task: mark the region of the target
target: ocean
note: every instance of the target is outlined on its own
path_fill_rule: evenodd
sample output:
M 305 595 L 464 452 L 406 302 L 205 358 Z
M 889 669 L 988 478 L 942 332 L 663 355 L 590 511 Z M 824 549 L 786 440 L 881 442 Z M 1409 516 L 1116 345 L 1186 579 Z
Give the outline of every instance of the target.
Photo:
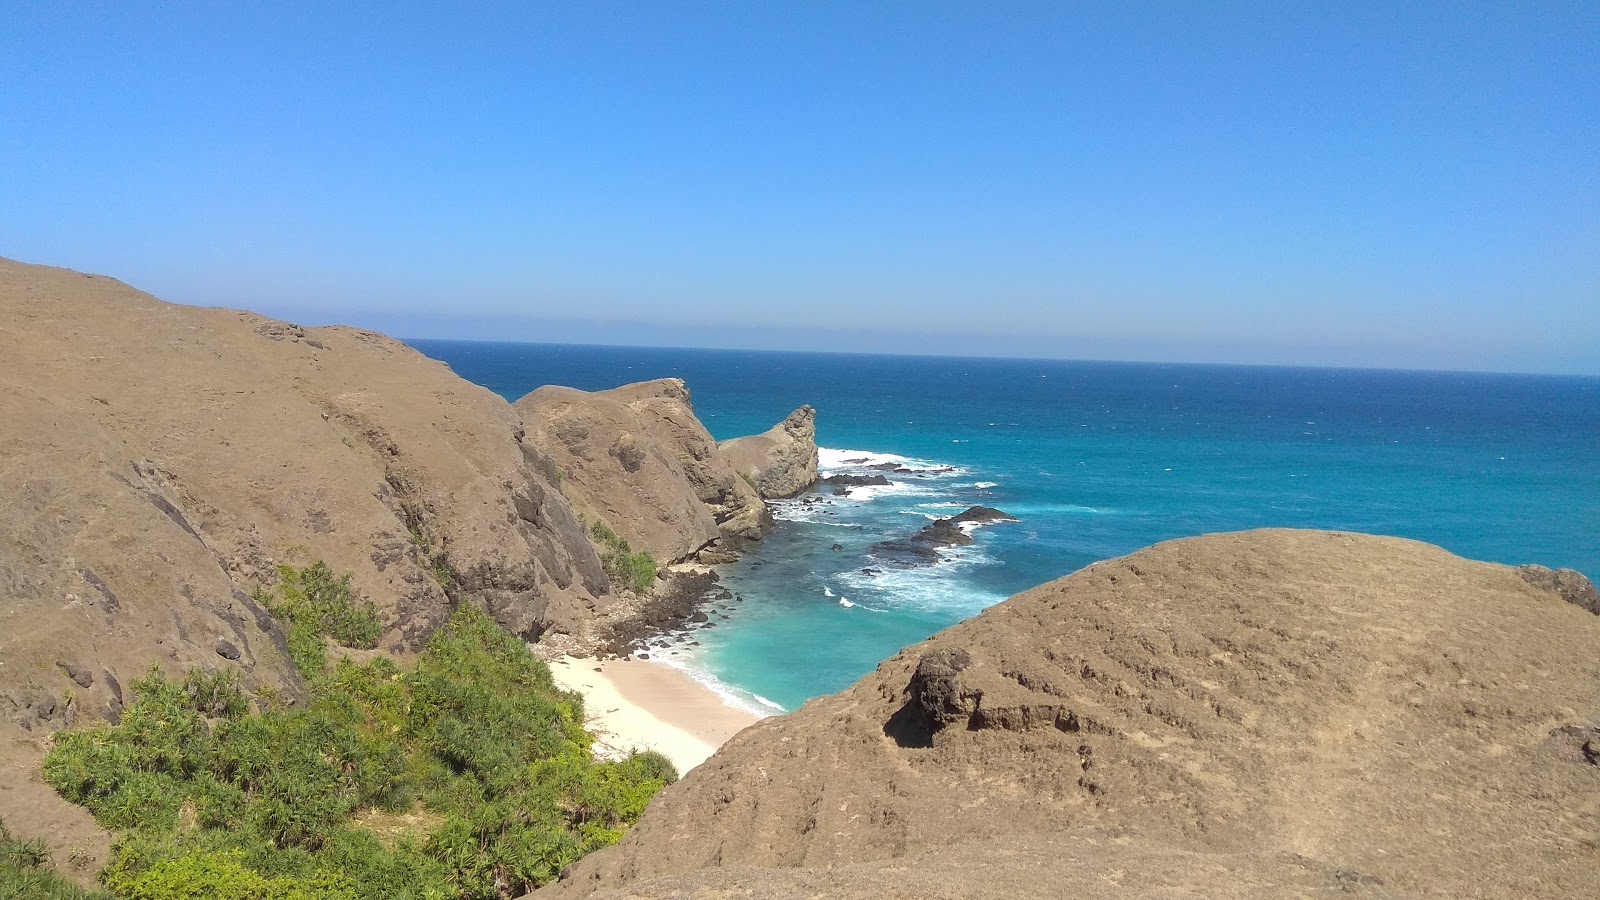
M 778 527 L 758 548 L 722 571 L 724 584 L 744 600 L 717 606 L 697 645 L 657 652 L 742 706 L 771 713 L 844 688 L 895 652 L 1022 590 L 1159 541 L 1210 532 L 1271 526 L 1329 528 L 1415 538 L 1475 559 L 1573 568 L 1600 578 L 1600 378 L 1557 376 L 641 348 L 417 340 L 411 345 L 512 401 L 547 382 L 594 390 L 670 375 L 687 381 L 698 415 L 718 440 L 763 431 L 804 402 L 815 407 L 823 466 L 834 472 L 877 473 L 868 466 L 891 462 L 911 471 L 887 474 L 894 484 L 777 503 Z M 933 566 L 902 567 L 872 547 L 974 505 L 996 507 L 1019 519 L 974 529 L 972 542 Z

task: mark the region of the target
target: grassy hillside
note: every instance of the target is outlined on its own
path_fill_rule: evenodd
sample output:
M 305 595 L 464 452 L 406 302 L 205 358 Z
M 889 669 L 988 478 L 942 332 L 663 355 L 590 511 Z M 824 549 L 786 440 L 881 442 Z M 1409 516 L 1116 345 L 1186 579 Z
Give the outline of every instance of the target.
M 327 665 L 324 637 L 364 643 L 368 611 L 351 602 L 342 582 L 321 565 L 285 574 L 268 605 L 289 625 L 291 650 L 309 685 L 309 701 L 294 707 L 257 697 L 257 712 L 227 672 L 170 678 L 156 670 L 133 685 L 135 697 L 119 725 L 59 733 L 44 766 L 49 784 L 120 835 L 102 880 L 117 896 L 135 898 L 491 898 L 515 895 L 554 878 L 564 866 L 618 839 L 659 789 L 677 778 L 669 760 L 649 752 L 618 762 L 594 763 L 579 696 L 556 689 L 545 666 L 485 615 L 464 607 L 435 635 L 413 669 L 403 670 L 386 657 Z

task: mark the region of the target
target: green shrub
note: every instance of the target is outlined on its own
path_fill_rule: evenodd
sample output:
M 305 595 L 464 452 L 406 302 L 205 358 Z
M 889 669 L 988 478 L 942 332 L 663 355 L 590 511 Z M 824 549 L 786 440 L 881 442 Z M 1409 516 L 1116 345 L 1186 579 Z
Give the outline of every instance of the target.
M 327 666 L 325 637 L 345 646 L 360 648 L 374 648 L 382 632 L 375 607 L 370 601 L 359 600 L 352 595 L 349 574 L 336 577 L 324 562 L 318 561 L 303 569 L 281 564 L 277 568 L 279 580 L 275 593 L 259 589 L 257 598 L 286 628 L 289 653 L 297 669 L 307 678 L 324 673 Z
M 589 534 L 601 545 L 600 558 L 604 570 L 613 584 L 628 588 L 639 594 L 647 593 L 653 585 L 659 565 L 649 552 L 632 552 L 629 542 L 615 533 L 609 526 L 598 520 L 589 526 Z
M 168 681 L 157 669 L 133 684 L 134 697 L 120 725 L 59 733 L 45 763 L 45 777 L 63 796 L 88 808 L 102 824 L 121 831 L 103 880 L 121 896 L 142 898 L 221 897 L 493 898 L 538 887 L 588 851 L 616 842 L 659 788 L 677 778 L 669 761 L 657 754 L 639 754 L 617 763 L 594 763 L 580 696 L 557 689 L 546 666 L 485 614 L 464 606 L 432 637 L 411 672 L 383 656 L 361 665 L 347 659 L 308 680 L 310 695 L 301 707 L 251 713 L 232 676 L 192 673 L 181 682 Z M 294 616 L 318 604 L 321 587 L 342 582 L 313 572 L 314 590 L 295 580 Z M 392 820 L 422 823 L 387 842 L 363 828 L 380 810 Z

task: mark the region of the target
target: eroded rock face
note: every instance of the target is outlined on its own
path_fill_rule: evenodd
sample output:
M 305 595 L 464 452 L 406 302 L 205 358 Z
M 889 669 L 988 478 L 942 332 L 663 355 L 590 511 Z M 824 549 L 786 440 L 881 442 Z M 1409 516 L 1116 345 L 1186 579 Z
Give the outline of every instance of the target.
M 1524 565 L 1516 569 L 1525 580 L 1539 588 L 1554 592 L 1565 600 L 1593 614 L 1600 615 L 1600 593 L 1589 579 L 1577 571 L 1570 569 L 1552 570 L 1544 566 Z
M 687 559 L 716 542 L 736 547 L 762 536 L 772 520 L 756 491 L 737 475 L 694 414 L 687 389 L 681 379 L 660 379 L 596 393 L 555 386 L 538 388 L 515 403 L 528 428 L 526 441 L 547 455 L 560 475 L 562 492 L 584 516 L 605 522 L 637 550 L 647 550 L 663 563 Z
M 1512 568 L 1462 560 L 1432 546 L 1397 539 L 1282 530 L 1210 536 L 1166 543 L 1021 594 L 888 660 L 851 688 L 750 728 L 657 799 L 623 843 L 585 858 L 546 892 L 554 897 L 1118 897 L 1444 896 L 1585 898 L 1600 895 L 1592 841 L 1600 829 L 1600 693 L 1600 619 Z
M 47 733 L 68 723 L 117 718 L 124 702 L 121 688 L 159 662 L 168 672 L 236 666 L 248 688 L 271 686 L 291 698 L 299 692 L 277 623 L 250 597 L 253 587 L 274 578 L 274 564 L 324 560 L 378 606 L 386 632 L 380 646 L 403 653 L 417 649 L 453 608 L 444 586 L 488 607 L 503 625 L 530 638 L 550 629 L 583 632 L 609 590 L 597 557 L 550 478 L 548 461 L 520 440 L 524 425 L 508 403 L 394 340 L 351 328 L 305 329 L 247 313 L 170 305 L 112 279 L 0 260 L 0 634 L 0 762 L 35 768 Z M 0 794 L 0 816 L 17 825 L 16 808 L 47 833 L 61 823 L 87 819 L 31 780 Z
M 809 406 L 802 406 L 768 431 L 758 435 L 731 439 L 720 443 L 723 454 L 736 471 L 750 480 L 763 497 L 771 499 L 791 498 L 814 485 L 818 479 L 818 453 L 815 441 L 815 411 Z

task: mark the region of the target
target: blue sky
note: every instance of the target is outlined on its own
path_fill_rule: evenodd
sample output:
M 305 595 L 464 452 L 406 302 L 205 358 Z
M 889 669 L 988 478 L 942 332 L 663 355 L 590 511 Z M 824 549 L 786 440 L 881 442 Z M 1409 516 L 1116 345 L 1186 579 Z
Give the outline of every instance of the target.
M 528 3 L 497 5 L 323 4 L 7 4 L 0 29 L 0 255 L 112 274 L 172 301 L 250 307 L 306 323 L 353 322 L 406 336 L 1600 373 L 1600 4 L 1106 4 L 1109 10 L 1063 3 Z

